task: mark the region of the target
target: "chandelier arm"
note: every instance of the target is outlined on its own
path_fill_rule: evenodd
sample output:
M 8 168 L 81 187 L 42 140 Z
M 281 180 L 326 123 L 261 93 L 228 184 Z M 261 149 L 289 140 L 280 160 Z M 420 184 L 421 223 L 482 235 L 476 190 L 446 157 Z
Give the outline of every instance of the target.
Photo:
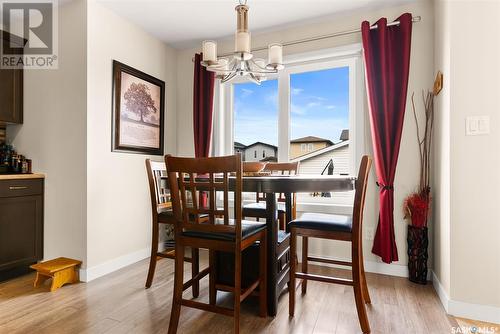
M 217 60 L 219 61 L 215 64 L 209 66 L 207 67 L 218 69 L 218 70 L 221 69 L 223 70 L 226 67 L 230 67 L 230 65 L 234 63 L 234 60 L 232 60 L 228 62 L 224 63 L 220 61 L 222 60 Z
M 248 79 L 258 85 L 261 85 L 261 80 L 254 75 L 253 73 L 249 72 L 248 71 L 250 78 Z
M 259 71 L 251 70 L 247 70 L 248 73 L 251 73 L 259 75 L 262 74 L 274 74 L 279 72 L 275 70 L 264 70 L 262 71 L 258 70 Z
M 252 64 L 257 70 L 253 69 L 251 69 L 252 67 L 248 66 L 248 70 L 246 71 L 256 74 L 274 74 L 278 72 L 276 69 L 269 69 L 262 67 L 255 62 L 254 60 L 247 61 Z
M 223 83 L 225 82 L 224 79 L 225 78 L 234 73 L 237 74 L 237 64 L 234 60 L 229 63 L 226 65 L 231 65 L 233 66 L 229 69 L 216 69 L 215 72 L 223 75 L 221 81 Z
M 206 67 L 207 72 L 208 71 L 215 72 L 221 71 L 217 69 L 212 67 Z
M 244 64 L 244 69 L 249 76 L 250 77 L 249 80 L 259 85 L 261 84 L 261 82 L 259 78 L 253 74 L 250 68 L 250 64 L 249 61 L 245 61 Z
M 230 81 L 236 77 L 237 73 L 238 72 L 234 72 L 232 73 L 227 75 L 222 78 L 221 83 L 226 83 Z

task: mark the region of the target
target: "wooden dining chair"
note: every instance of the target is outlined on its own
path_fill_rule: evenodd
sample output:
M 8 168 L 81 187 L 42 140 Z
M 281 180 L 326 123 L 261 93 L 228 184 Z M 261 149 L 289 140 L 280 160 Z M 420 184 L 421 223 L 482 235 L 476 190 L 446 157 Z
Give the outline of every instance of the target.
M 171 227 L 172 233 L 175 220 L 172 209 L 172 204 L 170 200 L 170 190 L 166 187 L 167 181 L 160 179 L 166 175 L 166 170 L 165 163 L 153 161 L 146 159 L 145 161 L 149 187 L 152 217 L 151 255 L 147 278 L 145 285 L 146 289 L 151 287 L 156 269 L 156 264 L 159 259 L 166 258 L 175 259 L 175 248 L 169 247 L 160 252 L 158 251 L 159 241 L 159 230 L 160 224 Z M 199 253 L 198 249 L 192 248 L 191 257 L 184 257 L 184 261 L 192 263 L 192 275 L 197 276 L 199 269 Z M 193 297 L 199 296 L 199 282 L 197 281 L 192 286 Z
M 296 278 L 302 279 L 302 293 L 305 294 L 307 290 L 307 280 L 311 280 L 329 283 L 334 283 L 353 286 L 356 305 L 360 325 L 363 333 L 370 333 L 370 328 L 366 311 L 365 304 L 371 302 L 366 281 L 363 261 L 362 238 L 362 231 L 363 213 L 368 177 L 372 161 L 367 155 L 362 157 L 355 188 L 355 196 L 352 216 L 346 216 L 327 214 L 304 213 L 301 218 L 291 221 L 289 225 L 291 232 L 291 261 L 289 307 L 289 315 L 294 317 L 295 301 Z M 309 237 L 345 241 L 351 242 L 351 262 L 308 256 L 308 241 Z M 308 273 L 308 262 L 320 262 L 352 267 L 352 279 L 338 278 Z M 302 272 L 297 272 L 297 262 L 296 245 L 298 236 L 302 236 Z
M 166 161 L 174 214 L 177 221 L 175 228 L 175 248 L 176 252 L 174 288 L 171 314 L 168 333 L 176 333 L 179 321 L 181 306 L 185 306 L 234 317 L 234 332 L 239 334 L 240 312 L 240 303 L 258 288 L 260 316 L 265 317 L 267 313 L 267 235 L 265 223 L 242 220 L 242 166 L 240 154 L 235 156 L 204 158 L 182 158 L 166 156 Z M 183 284 L 183 259 L 182 254 L 185 247 L 205 248 L 209 250 L 209 267 L 201 271 L 200 273 L 209 272 L 209 304 L 182 298 Z M 259 240 L 259 278 L 244 289 L 241 285 L 242 252 Z M 216 283 L 217 272 L 215 257 L 215 251 L 234 253 L 234 286 L 221 286 Z M 233 291 L 234 301 L 234 309 L 219 306 L 216 304 L 217 290 Z M 198 202 L 200 190 L 208 194 L 208 203 Z M 207 221 L 189 219 L 190 214 L 198 217 L 201 213 L 209 216 Z M 231 191 L 234 195 L 234 209 L 230 217 L 229 197 Z M 194 199 L 190 202 L 186 199 L 190 196 Z M 235 175 L 230 180 L 230 173 Z
M 243 213 L 244 217 L 251 217 L 259 219 L 262 218 L 266 218 L 266 209 L 265 194 L 258 192 L 256 194 L 256 202 L 250 203 L 243 206 Z M 263 170 L 265 172 L 269 172 L 273 175 L 297 175 L 299 168 L 299 162 L 290 162 L 288 163 L 267 163 Z M 277 195 L 278 217 L 280 230 L 286 230 L 286 224 L 288 223 L 286 220 L 285 195 L 281 193 Z M 296 194 L 292 194 L 292 219 L 296 219 Z

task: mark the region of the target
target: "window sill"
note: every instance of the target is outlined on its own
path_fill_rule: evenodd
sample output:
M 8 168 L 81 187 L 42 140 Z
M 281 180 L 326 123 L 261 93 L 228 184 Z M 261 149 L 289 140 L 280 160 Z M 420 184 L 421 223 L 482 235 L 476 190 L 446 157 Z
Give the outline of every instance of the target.
M 351 215 L 353 211 L 353 205 L 348 204 L 332 203 L 313 203 L 307 202 L 300 203 L 300 201 L 297 205 L 297 213 L 308 212 L 333 214 Z M 230 199 L 229 202 L 229 207 L 232 208 L 234 207 L 234 200 Z M 244 200 L 243 205 L 252 203 L 253 201 L 248 200 Z
M 297 203 L 297 212 L 312 212 L 316 213 L 339 214 L 344 214 L 342 215 L 352 214 L 353 209 L 353 205 L 340 204 L 336 203 L 327 203 L 329 204 L 323 203 Z

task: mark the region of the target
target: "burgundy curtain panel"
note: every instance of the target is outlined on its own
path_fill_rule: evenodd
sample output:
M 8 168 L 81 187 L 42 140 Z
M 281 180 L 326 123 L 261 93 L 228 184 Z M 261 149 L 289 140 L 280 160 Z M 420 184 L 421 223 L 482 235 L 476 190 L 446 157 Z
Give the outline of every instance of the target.
M 202 54 L 196 54 L 194 64 L 194 76 L 193 99 L 193 123 L 194 135 L 195 157 L 208 157 L 209 155 L 212 129 L 213 107 L 214 93 L 214 86 L 215 80 L 214 72 L 208 71 L 200 63 L 202 59 Z
M 387 26 L 387 18 L 382 18 L 376 22 L 378 29 L 370 29 L 370 22 L 364 21 L 361 28 L 363 44 L 371 129 L 374 154 L 374 159 L 379 189 L 380 208 L 379 219 L 374 241 L 372 252 L 381 257 L 384 262 L 389 263 L 398 260 L 398 255 L 394 231 L 394 189 L 393 185 L 399 153 L 406 102 L 410 59 L 412 20 L 412 14 L 406 13 L 398 17 L 399 25 Z

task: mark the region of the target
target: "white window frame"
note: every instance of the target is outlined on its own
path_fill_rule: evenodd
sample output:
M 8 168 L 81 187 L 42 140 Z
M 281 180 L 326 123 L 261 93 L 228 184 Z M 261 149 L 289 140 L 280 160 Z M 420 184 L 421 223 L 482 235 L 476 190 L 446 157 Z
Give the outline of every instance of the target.
M 285 69 L 279 72 L 279 78 L 278 87 L 280 115 L 279 118 L 279 124 L 288 124 L 288 126 L 279 126 L 278 151 L 278 161 L 285 162 L 289 160 L 291 133 L 291 116 L 289 111 L 291 106 L 290 81 L 290 75 L 292 74 L 324 70 L 339 67 L 349 67 L 349 128 L 350 164 L 350 174 L 355 175 L 359 164 L 361 160 L 361 155 L 365 152 L 364 141 L 364 98 L 365 94 L 364 71 L 361 52 L 362 48 L 361 44 L 354 44 L 352 45 L 292 55 L 285 58 Z
M 364 69 L 362 59 L 362 47 L 360 43 L 351 45 L 291 55 L 284 57 L 285 68 L 276 75 L 267 76 L 269 80 L 278 79 L 278 162 L 289 162 L 290 151 L 291 118 L 290 107 L 291 109 L 290 79 L 291 74 L 323 70 L 341 67 L 349 67 L 349 118 L 350 174 L 356 175 L 357 167 L 361 160 L 361 155 L 366 151 L 365 147 L 364 128 L 366 114 L 364 110 L 366 92 L 365 92 Z M 216 148 L 213 152 L 217 155 L 233 154 L 234 148 L 233 87 L 233 83 L 241 83 L 247 81 L 243 78 L 228 84 L 222 84 L 218 82 L 216 92 L 221 103 L 216 103 L 216 115 L 213 120 L 219 122 L 220 126 L 214 127 L 219 133 L 214 137 Z M 302 211 L 352 213 L 352 204 L 348 205 L 327 204 L 323 203 L 314 204 L 310 203 L 304 204 L 298 203 L 298 210 Z

